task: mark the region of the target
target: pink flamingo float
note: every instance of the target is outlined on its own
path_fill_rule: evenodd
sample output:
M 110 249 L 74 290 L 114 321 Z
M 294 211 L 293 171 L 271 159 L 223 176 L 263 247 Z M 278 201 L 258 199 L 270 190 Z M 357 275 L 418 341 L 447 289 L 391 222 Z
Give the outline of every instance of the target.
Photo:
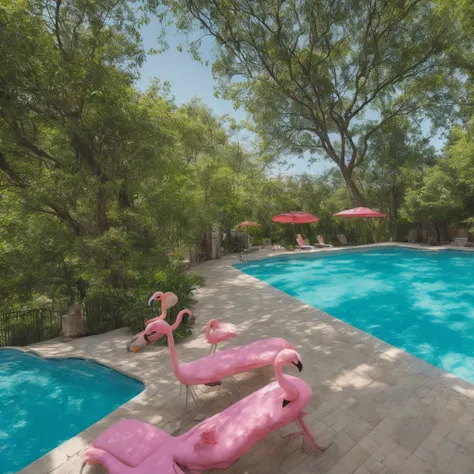
M 227 323 L 221 323 L 216 319 L 211 319 L 206 326 L 205 336 L 206 340 L 211 346 L 211 353 L 216 351 L 218 343 L 226 341 L 237 336 L 237 330 L 235 325 Z
M 267 338 L 242 346 L 227 348 L 188 363 L 179 363 L 177 355 L 172 332 L 181 322 L 185 310 L 177 315 L 176 321 L 171 327 L 166 321 L 156 320 L 147 326 L 144 336 L 147 341 L 153 342 L 165 335 L 167 336 L 173 371 L 176 377 L 186 388 L 186 401 L 185 416 L 188 411 L 190 394 L 198 407 L 199 401 L 193 387 L 195 385 L 219 385 L 222 379 L 228 377 L 234 383 L 233 376 L 266 366 L 273 365 L 279 352 L 285 349 L 294 349 L 293 345 L 281 338 Z
M 293 365 L 302 371 L 302 364 L 298 355 L 294 350 L 285 349 L 279 353 L 275 360 L 275 371 L 276 381 L 271 383 L 232 405 L 220 413 L 204 421 L 178 437 L 174 437 L 151 425 L 137 420 L 123 419 L 107 430 L 95 440 L 85 454 L 84 464 L 101 464 L 111 474 L 183 474 L 183 468 L 197 473 L 210 469 L 227 468 L 267 435 L 295 421 L 300 430 L 287 436 L 291 438 L 303 435 L 303 445 L 306 440 L 311 451 L 319 456 L 326 449 L 316 444 L 308 427 L 303 420 L 305 414 L 304 409 L 310 402 L 312 395 L 310 387 L 302 379 L 283 374 L 282 367 L 286 365 Z

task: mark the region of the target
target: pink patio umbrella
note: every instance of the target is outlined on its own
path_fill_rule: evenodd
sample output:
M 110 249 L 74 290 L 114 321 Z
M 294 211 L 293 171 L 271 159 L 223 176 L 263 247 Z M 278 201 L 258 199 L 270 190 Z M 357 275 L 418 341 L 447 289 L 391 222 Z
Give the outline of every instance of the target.
M 345 210 L 341 212 L 337 213 L 333 215 L 334 217 L 355 218 L 382 218 L 386 217 L 386 215 L 366 207 L 356 207 L 356 208 Z M 366 229 L 370 232 L 371 233 L 370 229 Z M 372 237 L 373 239 L 373 234 Z
M 319 218 L 309 213 L 297 211 L 291 211 L 279 214 L 273 217 L 272 220 L 273 222 L 284 223 L 300 224 L 317 223 L 319 220 Z
M 333 215 L 335 217 L 358 218 L 377 218 L 386 217 L 386 215 L 378 212 L 369 208 L 363 207 L 357 207 L 352 209 L 342 211 Z

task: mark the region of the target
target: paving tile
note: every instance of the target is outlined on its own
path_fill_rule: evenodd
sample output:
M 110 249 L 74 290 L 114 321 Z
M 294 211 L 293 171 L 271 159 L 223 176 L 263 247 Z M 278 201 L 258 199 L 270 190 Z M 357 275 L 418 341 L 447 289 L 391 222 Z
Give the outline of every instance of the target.
M 382 463 L 374 457 L 370 456 L 369 458 L 365 460 L 363 465 L 364 465 L 371 474 L 378 474 L 384 467 Z
M 371 474 L 369 470 L 362 464 L 354 473 L 355 474 Z
M 418 457 L 414 454 L 411 454 L 399 470 L 399 471 L 404 473 L 405 474 L 417 474 L 417 473 L 425 464 L 425 462 L 423 461 Z
M 357 468 L 363 464 L 366 459 L 370 457 L 370 453 L 364 449 L 359 445 L 357 445 L 347 453 L 341 460 L 338 464 L 349 474 L 352 474 Z
M 327 470 L 327 474 L 348 474 L 346 470 L 344 470 L 341 466 L 337 465 L 334 465 L 328 472 Z
M 439 445 L 436 449 L 433 454 L 434 459 L 435 459 L 437 464 L 441 466 L 447 466 L 451 460 L 458 449 L 459 445 L 450 440 L 444 439 Z
M 390 452 L 383 461 L 383 465 L 389 468 L 389 469 L 396 470 L 405 463 L 405 462 L 410 456 L 410 452 L 401 446 L 399 444 L 395 449 Z
M 379 442 L 378 442 L 370 436 L 365 436 L 360 442 L 359 440 L 359 445 L 365 449 L 370 452 L 375 452 L 380 446 Z
M 374 429 L 374 425 L 364 420 L 357 414 L 353 414 L 351 422 L 346 426 L 345 425 L 344 431 L 356 442 L 358 442 L 364 438 Z

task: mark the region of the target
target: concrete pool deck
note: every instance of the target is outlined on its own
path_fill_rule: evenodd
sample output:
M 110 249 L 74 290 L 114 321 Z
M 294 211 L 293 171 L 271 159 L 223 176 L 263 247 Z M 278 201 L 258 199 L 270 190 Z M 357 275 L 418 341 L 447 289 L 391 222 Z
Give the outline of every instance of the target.
M 284 437 L 293 427 L 270 435 L 231 467 L 223 472 L 237 474 L 302 474 L 306 473 L 323 474 L 396 474 L 474 474 L 474 386 L 375 338 L 232 267 L 237 258 L 227 257 L 220 260 L 207 262 L 192 269 L 206 277 L 206 286 L 199 291 L 195 314 L 197 318 L 194 336 L 176 347 L 180 360 L 187 361 L 208 354 L 209 348 L 203 337 L 204 324 L 213 317 L 237 324 L 240 334 L 230 345 L 244 344 L 265 337 L 284 337 L 295 345 L 303 361 L 304 369 L 300 375 L 314 389 L 306 420 L 319 444 L 330 445 L 326 452 L 317 457 L 301 452 L 301 439 L 287 441 Z M 154 424 L 171 433 L 177 429 L 184 406 L 184 393 L 179 397 L 179 386 L 172 372 L 167 347 L 151 346 L 137 354 L 126 353 L 125 346 L 131 337 L 126 330 L 117 330 L 106 334 L 65 342 L 54 341 L 31 347 L 47 357 L 86 356 L 141 379 L 146 384 L 143 392 L 108 416 L 22 470 L 20 474 L 79 474 L 83 451 L 94 438 L 122 417 L 132 417 Z M 236 395 L 227 391 L 225 380 L 222 388 L 204 387 L 198 391 L 205 404 L 200 413 L 207 417 L 218 412 L 236 400 Z M 273 374 L 272 367 L 238 377 L 243 397 L 269 382 Z M 250 259 L 270 256 L 269 251 L 250 253 Z M 87 467 L 83 474 L 103 471 Z M 191 416 L 185 429 L 195 423 Z

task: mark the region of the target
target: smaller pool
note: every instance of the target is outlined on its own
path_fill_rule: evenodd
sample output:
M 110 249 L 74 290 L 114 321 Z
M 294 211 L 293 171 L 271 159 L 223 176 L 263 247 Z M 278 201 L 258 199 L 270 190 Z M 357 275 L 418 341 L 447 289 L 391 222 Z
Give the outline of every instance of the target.
M 142 383 L 97 363 L 81 359 L 43 359 L 33 354 L 11 349 L 0 349 L 0 474 L 8 474 L 16 472 L 85 429 L 128 401 L 142 391 L 144 387 Z

